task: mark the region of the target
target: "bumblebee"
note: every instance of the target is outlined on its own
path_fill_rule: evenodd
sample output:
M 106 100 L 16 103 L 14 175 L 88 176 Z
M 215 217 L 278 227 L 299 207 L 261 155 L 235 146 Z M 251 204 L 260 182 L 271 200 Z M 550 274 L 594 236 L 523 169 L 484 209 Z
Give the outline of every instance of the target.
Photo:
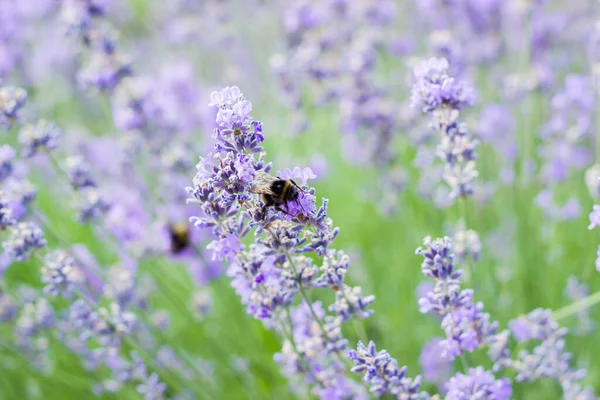
M 289 212 L 282 208 L 287 202 L 296 201 L 303 190 L 291 179 L 285 180 L 274 177 L 264 172 L 256 172 L 253 186 L 250 190 L 250 192 L 262 195 L 263 205 L 261 213 L 263 218 L 266 214 L 267 208 L 272 207 L 279 211 L 289 215 Z
M 189 224 L 185 223 L 169 223 L 168 228 L 170 237 L 171 254 L 178 254 L 190 246 Z

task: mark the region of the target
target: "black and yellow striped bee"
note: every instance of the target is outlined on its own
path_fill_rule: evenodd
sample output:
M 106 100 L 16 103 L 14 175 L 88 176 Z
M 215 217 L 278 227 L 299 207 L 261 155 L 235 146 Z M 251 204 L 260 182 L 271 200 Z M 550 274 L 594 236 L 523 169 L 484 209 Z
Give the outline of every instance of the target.
M 296 201 L 303 190 L 293 180 L 289 179 L 286 180 L 275 177 L 265 172 L 258 171 L 255 173 L 253 185 L 249 192 L 262 195 L 263 205 L 261 213 L 264 219 L 268 207 L 273 207 L 277 210 L 289 215 L 289 214 L 286 210 L 282 208 L 287 202 Z
M 172 254 L 179 254 L 190 246 L 189 223 L 179 222 L 181 223 L 169 223 L 168 228 L 170 236 L 170 245 Z

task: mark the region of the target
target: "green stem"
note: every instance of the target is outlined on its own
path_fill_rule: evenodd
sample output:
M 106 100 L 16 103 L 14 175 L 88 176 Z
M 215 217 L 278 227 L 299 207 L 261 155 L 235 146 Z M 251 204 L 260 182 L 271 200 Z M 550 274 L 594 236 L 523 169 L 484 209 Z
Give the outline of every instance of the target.
M 553 316 L 556 321 L 563 319 L 576 314 L 589 308 L 599 303 L 600 303 L 600 291 L 593 294 L 575 302 L 567 306 L 561 308 L 553 312 Z

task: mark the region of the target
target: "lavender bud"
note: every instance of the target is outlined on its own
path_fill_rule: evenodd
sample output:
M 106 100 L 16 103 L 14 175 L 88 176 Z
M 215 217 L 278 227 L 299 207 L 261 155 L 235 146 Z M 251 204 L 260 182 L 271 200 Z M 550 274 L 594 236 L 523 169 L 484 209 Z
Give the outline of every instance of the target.
M 29 257 L 31 251 L 45 247 L 46 241 L 44 238 L 44 233 L 34 222 L 20 222 L 12 227 L 9 238 L 2 243 L 3 248 L 9 257 L 17 261 L 26 261 Z
M 82 272 L 76 264 L 75 261 L 69 254 L 62 250 L 57 250 L 47 254 L 44 259 L 44 265 L 41 270 L 42 276 L 42 280 L 46 285 L 44 288 L 44 292 L 52 294 L 54 296 L 63 296 L 67 298 L 72 298 L 74 286 L 82 282 L 83 278 Z
M 21 130 L 19 134 L 19 143 L 22 149 L 22 153 L 24 157 L 29 158 L 34 156 L 41 151 L 50 151 L 58 147 L 58 139 L 61 133 L 59 128 L 51 122 L 41 119 L 35 125 L 29 124 L 25 125 Z
M 12 121 L 18 120 L 18 112 L 25 104 L 27 97 L 27 93 L 24 89 L 15 87 L 0 87 L 0 126 L 2 126 L 8 130 L 11 126 Z

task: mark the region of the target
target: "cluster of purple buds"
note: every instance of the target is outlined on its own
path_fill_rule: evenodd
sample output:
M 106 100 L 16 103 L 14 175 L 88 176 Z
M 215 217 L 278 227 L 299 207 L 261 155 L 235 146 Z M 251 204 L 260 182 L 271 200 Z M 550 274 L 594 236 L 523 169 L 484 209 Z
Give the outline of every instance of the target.
M 53 123 L 42 119 L 35 124 L 26 124 L 21 130 L 19 134 L 19 143 L 21 147 L 23 156 L 29 158 L 34 156 L 42 151 L 51 151 L 58 147 L 58 139 L 60 136 L 60 129 Z
M 17 261 L 26 261 L 29 257 L 31 252 L 37 249 L 40 249 L 46 246 L 46 242 L 43 231 L 38 225 L 33 222 L 20 222 L 11 227 L 9 237 L 2 244 L 5 252 L 9 259 Z
M 44 260 L 44 264 L 41 270 L 42 278 L 42 282 L 46 285 L 43 292 L 56 296 L 63 296 L 67 298 L 71 298 L 76 285 L 82 282 L 83 278 L 82 272 L 76 264 L 75 259 L 63 250 L 57 250 L 45 255 Z
M 473 104 L 474 100 L 473 89 L 464 82 L 456 80 L 448 74 L 449 65 L 446 59 L 431 58 L 419 64 L 414 70 L 415 79 L 412 88 L 411 105 L 422 109 L 424 113 L 431 115 L 431 127 L 439 134 L 439 138 L 437 154 L 444 164 L 443 178 L 451 189 L 450 198 L 470 195 L 473 191 L 473 181 L 478 175 L 475 161 L 477 157 L 476 149 L 478 142 L 466 129 L 466 125 L 459 120 L 460 110 Z
M 360 340 L 356 350 L 351 350 L 348 355 L 355 365 L 351 371 L 357 373 L 363 373 L 363 380 L 370 385 L 370 391 L 378 397 L 386 395 L 392 395 L 399 399 L 405 399 L 416 400 L 430 398 L 427 394 L 419 391 L 421 379 L 419 375 L 413 379 L 407 377 L 407 366 L 399 368 L 396 360 L 390 356 L 388 352 L 384 350 L 377 352 L 375 344 L 371 341 L 367 347 Z
M 6 129 L 9 129 L 14 121 L 18 121 L 19 117 L 18 113 L 25 104 L 27 99 L 27 93 L 24 89 L 16 87 L 0 87 L 0 125 Z
M 474 399 L 509 400 L 512 395 L 512 391 L 511 382 L 506 378 L 495 379 L 494 375 L 490 372 L 483 369 L 483 367 L 477 367 L 471 369 L 465 374 L 459 372 L 446 383 L 445 388 L 447 392 L 445 400 L 460 400 L 469 398 Z
M 0 146 L 0 182 L 3 181 L 11 175 L 13 171 L 13 161 L 17 154 L 15 150 L 9 145 L 5 144 L 5 145 Z
M 65 171 L 73 188 L 78 190 L 87 187 L 95 187 L 97 186 L 96 182 L 91 173 L 90 166 L 82 156 L 74 155 L 75 156 L 70 156 L 65 159 L 64 164 Z

